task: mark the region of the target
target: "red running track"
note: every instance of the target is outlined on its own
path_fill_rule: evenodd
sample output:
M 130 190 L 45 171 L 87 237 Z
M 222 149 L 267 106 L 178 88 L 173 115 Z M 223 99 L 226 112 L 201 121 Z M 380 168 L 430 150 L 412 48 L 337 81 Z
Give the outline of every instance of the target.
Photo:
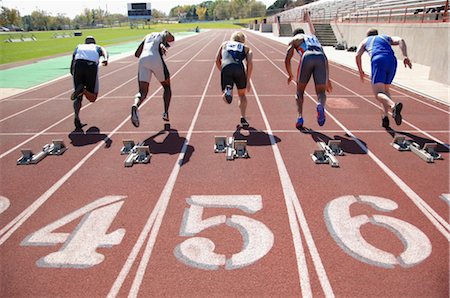
M 307 131 L 294 130 L 296 115 L 294 85 L 287 86 L 284 68 L 285 45 L 248 33 L 248 43 L 254 53 L 254 74 L 249 95 L 248 116 L 251 128 L 245 131 L 237 127 L 239 116 L 237 102 L 227 105 L 220 99 L 220 74 L 214 66 L 215 55 L 221 43 L 230 37 L 231 31 L 212 30 L 178 42 L 168 53 L 167 63 L 172 75 L 173 93 L 170 128 L 161 119 L 162 93 L 157 83 L 151 82 L 150 97 L 140 109 L 141 125 L 137 130 L 129 121 L 130 105 L 137 90 L 135 57 L 127 57 L 100 70 L 101 96 L 96 103 L 83 106 L 82 121 L 88 123 L 83 134 L 73 132 L 72 108 L 69 99 L 71 80 L 66 78 L 1 101 L 1 133 L 0 154 L 1 178 L 0 207 L 1 297 L 228 296 L 357 296 L 448 297 L 450 228 L 449 224 L 448 107 L 394 86 L 393 99 L 404 102 L 404 123 L 388 131 L 380 129 L 378 105 L 370 94 L 370 82 L 361 83 L 355 72 L 333 63 L 330 70 L 334 88 L 327 101 L 327 123 L 321 128 L 315 121 L 315 96 L 308 96 L 304 106 Z M 444 159 L 427 164 L 410 152 L 397 152 L 390 144 L 395 133 L 420 143 L 436 142 Z M 62 138 L 69 148 L 61 157 L 49 156 L 36 165 L 15 166 L 22 147 L 39 151 L 41 145 Z M 226 161 L 225 155 L 212 153 L 215 135 L 233 136 L 247 140 L 250 158 Z M 124 168 L 124 156 L 120 154 L 123 138 L 146 142 L 152 153 L 151 163 Z M 314 164 L 310 155 L 317 148 L 316 141 L 341 140 L 344 156 L 339 157 L 340 168 Z M 311 81 L 307 94 L 314 94 Z

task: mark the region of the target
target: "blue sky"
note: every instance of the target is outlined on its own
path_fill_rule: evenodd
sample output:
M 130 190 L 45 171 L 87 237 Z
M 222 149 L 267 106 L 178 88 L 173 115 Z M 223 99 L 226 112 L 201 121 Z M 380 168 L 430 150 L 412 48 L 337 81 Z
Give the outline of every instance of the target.
M 1 6 L 17 9 L 22 16 L 29 14 L 35 10 L 43 10 L 48 12 L 55 16 L 59 13 L 62 13 L 71 18 L 80 13 L 86 8 L 102 8 L 103 10 L 107 9 L 111 13 L 118 13 L 127 14 L 127 3 L 136 2 L 150 2 L 153 8 L 168 13 L 172 7 L 179 5 L 196 4 L 203 2 L 205 0 L 181 0 L 177 1 L 163 0 L 143 1 L 137 0 L 133 1 L 127 0 L 92 0 L 88 1 L 82 0 L 77 1 L 67 0 L 52 1 L 42 0 L 0 0 Z M 269 6 L 275 2 L 275 0 L 259 0 L 267 6 Z

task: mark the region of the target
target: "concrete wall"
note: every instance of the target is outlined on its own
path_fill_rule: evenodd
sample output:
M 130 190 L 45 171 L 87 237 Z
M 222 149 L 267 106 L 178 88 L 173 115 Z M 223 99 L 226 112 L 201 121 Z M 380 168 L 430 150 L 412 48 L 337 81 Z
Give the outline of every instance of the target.
M 260 28 L 260 32 L 271 32 L 273 31 L 272 24 L 263 24 L 265 23 L 261 24 Z
M 428 66 L 430 66 L 430 70 L 429 79 L 446 84 L 450 84 L 449 79 L 449 66 L 448 62 L 449 52 L 449 28 L 447 23 L 402 24 L 357 24 L 331 23 L 332 27 L 338 42 L 345 41 L 348 47 L 357 46 L 365 38 L 367 30 L 372 27 L 377 28 L 379 33 L 394 36 L 400 36 L 405 40 L 408 50 L 408 56 L 412 62 Z M 393 46 L 397 58 L 401 59 L 402 55 L 398 46 Z M 398 67 L 404 67 L 402 64 Z
M 272 31 L 274 36 L 278 36 L 280 35 L 279 32 L 279 28 L 278 23 L 272 23 Z

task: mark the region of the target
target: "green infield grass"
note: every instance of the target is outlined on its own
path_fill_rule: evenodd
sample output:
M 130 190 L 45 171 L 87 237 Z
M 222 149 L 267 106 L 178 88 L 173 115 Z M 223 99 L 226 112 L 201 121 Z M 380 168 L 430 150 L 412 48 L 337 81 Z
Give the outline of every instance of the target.
M 143 29 L 141 24 L 140 29 L 132 29 L 128 26 L 111 28 L 93 29 L 83 29 L 74 31 L 82 31 L 82 36 L 66 38 L 55 38 L 55 35 L 73 35 L 74 30 L 49 31 L 41 32 L 10 32 L 0 34 L 0 64 L 31 60 L 61 54 L 70 54 L 78 44 L 83 43 L 86 36 L 91 35 L 95 37 L 98 44 L 104 46 L 126 42 L 137 41 L 141 40 L 144 36 L 150 32 L 159 31 L 167 29 L 175 33 L 193 31 L 197 26 L 201 29 L 224 29 L 228 28 L 235 29 L 243 28 L 231 22 L 202 22 L 200 23 L 155 24 L 147 26 Z M 28 38 L 32 36 L 36 37 L 36 41 L 14 42 L 5 42 L 8 38 L 18 39 L 22 37 Z M 248 20 L 233 21 L 236 23 L 248 23 Z

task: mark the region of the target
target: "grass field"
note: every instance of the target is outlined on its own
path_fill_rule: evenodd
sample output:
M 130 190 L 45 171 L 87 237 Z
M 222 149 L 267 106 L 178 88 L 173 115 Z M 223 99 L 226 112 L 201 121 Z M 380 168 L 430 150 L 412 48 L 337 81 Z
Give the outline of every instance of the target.
M 159 31 L 167 29 L 174 33 L 190 31 L 194 30 L 198 25 L 200 29 L 236 28 L 237 29 L 241 27 L 231 22 L 203 22 L 199 23 L 161 24 L 156 24 L 138 29 L 130 29 L 129 26 L 123 27 L 96 29 L 85 29 L 79 30 L 84 34 L 80 37 L 62 38 L 54 38 L 55 34 L 72 34 L 74 30 L 60 31 L 32 32 L 22 32 L 6 33 L 0 34 L 0 64 L 30 60 L 60 54 L 71 53 L 79 43 L 83 43 L 86 36 L 91 35 L 95 37 L 98 44 L 103 46 L 139 40 L 150 32 Z M 10 43 L 4 41 L 10 38 L 19 38 L 22 36 L 26 37 L 36 36 L 37 41 L 17 42 Z M 249 20 L 240 20 L 239 23 L 247 23 Z

